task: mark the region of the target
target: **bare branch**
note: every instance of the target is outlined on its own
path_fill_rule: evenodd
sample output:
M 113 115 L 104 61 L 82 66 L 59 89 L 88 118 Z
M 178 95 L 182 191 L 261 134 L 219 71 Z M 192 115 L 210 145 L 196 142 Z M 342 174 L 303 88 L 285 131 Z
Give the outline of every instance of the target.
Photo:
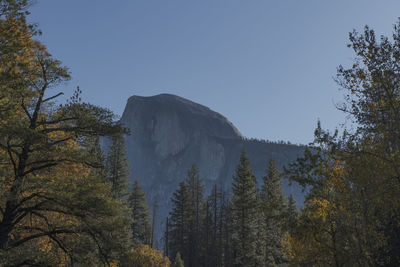
M 58 97 L 62 95 L 64 95 L 64 93 L 62 92 L 59 93 L 51 97 L 49 97 L 43 100 L 42 103 L 44 103 L 48 101 Z
M 62 118 L 51 121 L 41 121 L 37 124 L 40 125 L 46 125 L 57 124 L 57 123 L 69 121 L 73 120 L 77 120 L 79 118 L 73 117 L 69 117 L 65 118 Z
M 23 109 L 26 115 L 28 116 L 29 120 L 32 120 L 32 118 L 30 114 L 25 105 L 24 100 L 22 100 L 21 106 Z

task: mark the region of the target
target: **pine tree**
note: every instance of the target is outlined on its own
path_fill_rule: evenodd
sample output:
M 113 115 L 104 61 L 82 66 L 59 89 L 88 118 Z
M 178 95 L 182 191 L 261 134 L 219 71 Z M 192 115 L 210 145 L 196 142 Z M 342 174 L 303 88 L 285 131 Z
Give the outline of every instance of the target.
M 106 164 L 108 171 L 107 181 L 111 184 L 112 194 L 114 198 L 119 199 L 123 198 L 128 194 L 127 192 L 129 177 L 128 161 L 127 160 L 125 146 L 125 141 L 123 135 L 119 134 L 111 137 L 111 145 L 109 151 L 107 155 Z
M 267 264 L 265 260 L 266 250 L 266 223 L 265 216 L 263 216 L 263 212 L 261 195 L 258 195 L 259 199 L 257 200 L 261 203 L 260 204 L 258 211 L 259 212 L 259 216 L 257 216 L 257 230 L 256 251 L 256 265 L 254 266 L 261 267 L 268 267 L 270 266 L 265 264 Z
M 201 265 L 204 266 L 210 266 L 211 256 L 212 252 L 211 246 L 212 248 L 212 241 L 211 243 L 212 237 L 212 225 L 213 225 L 210 205 L 210 201 L 208 199 L 203 207 L 205 216 L 203 221 L 202 224 L 202 233 L 201 250 L 202 256 L 201 261 Z
M 208 259 L 208 266 L 232 266 L 231 236 L 230 207 L 226 192 L 220 189 L 215 185 L 208 199 L 209 215 L 209 231 L 207 235 L 209 237 L 209 241 L 207 249 L 208 253 L 207 257 Z
M 258 193 L 256 181 L 250 166 L 250 162 L 243 149 L 234 179 L 233 184 L 232 210 L 232 214 L 231 218 L 232 222 L 232 232 L 233 260 L 234 266 L 255 266 L 256 262 L 256 251 L 257 229 L 258 203 Z
M 122 131 L 121 127 L 113 120 L 114 116 L 110 111 L 81 101 L 78 90 L 69 100 L 62 104 L 56 99 L 65 92 L 54 92 L 59 85 L 70 79 L 69 71 L 60 61 L 54 58 L 37 38 L 40 31 L 26 19 L 30 0 L 1 0 L 0 5 L 0 145 L 0 266 L 52 266 L 89 265 L 96 266 L 107 265 L 111 259 L 117 259 L 123 252 L 128 235 L 127 228 L 129 222 L 124 215 L 124 208 L 121 203 L 110 197 L 110 189 L 94 169 L 104 163 L 85 146 L 84 141 L 101 136 L 108 136 Z
M 263 180 L 264 183 L 262 187 L 261 196 L 261 208 L 264 219 L 265 231 L 264 235 L 265 241 L 265 262 L 266 266 L 276 266 L 285 262 L 282 248 L 283 230 L 284 225 L 283 222 L 286 209 L 285 203 L 286 199 L 282 191 L 281 175 L 274 161 L 270 158 L 267 174 Z
M 222 244 L 221 242 L 222 249 L 221 262 L 224 264 L 221 266 L 231 266 L 233 265 L 232 261 L 233 259 L 232 242 L 232 223 L 230 217 L 231 219 L 231 205 L 229 197 L 230 196 L 225 193 L 227 192 L 223 192 L 222 195 L 221 216 L 221 230 Z
M 171 267 L 184 267 L 184 264 L 183 260 L 182 260 L 179 252 L 177 252 L 175 258 L 175 259 Z
M 131 226 L 133 242 L 133 246 L 136 248 L 140 246 L 141 244 L 148 245 L 150 244 L 151 231 L 150 222 L 149 208 L 146 202 L 145 194 L 142 189 L 137 179 L 134 183 L 132 190 L 129 196 L 128 202 L 132 212 L 132 222 Z
M 289 233 L 290 234 L 292 233 L 297 224 L 298 214 L 299 216 L 298 211 L 296 201 L 291 193 L 288 199 L 288 202 L 286 218 L 286 229 Z
M 208 196 L 206 204 L 206 211 L 205 209 L 206 217 L 204 223 L 203 232 L 204 232 L 203 236 L 207 237 L 203 241 L 204 252 L 206 252 L 204 259 L 204 266 L 220 266 L 219 262 L 220 258 L 220 250 L 219 237 L 218 239 L 220 233 L 219 229 L 220 223 L 220 205 L 221 207 L 220 198 L 221 193 L 217 190 L 217 186 L 215 185 L 210 195 Z
M 81 146 L 85 148 L 88 152 L 89 156 L 85 159 L 88 164 L 93 167 L 90 171 L 91 171 L 91 174 L 100 177 L 103 182 L 109 184 L 107 179 L 108 173 L 108 169 L 106 165 L 106 159 L 103 150 L 101 149 L 100 142 L 100 137 L 98 136 L 89 136 L 91 137 L 86 137 L 82 139 L 81 144 Z
M 187 185 L 190 196 L 190 203 L 192 214 L 190 214 L 189 231 L 189 261 L 187 261 L 187 266 L 191 267 L 192 266 L 197 267 L 199 264 L 201 250 L 200 246 L 201 234 L 201 223 L 204 217 L 202 207 L 204 204 L 203 193 L 204 195 L 204 186 L 202 180 L 199 176 L 199 171 L 195 165 L 193 164 L 191 168 L 188 172 L 185 182 Z
M 171 213 L 169 221 L 170 223 L 169 228 L 170 232 L 169 237 L 170 246 L 169 251 L 170 255 L 176 255 L 177 252 L 180 252 L 184 261 L 188 263 L 189 253 L 189 234 L 190 218 L 192 214 L 191 199 L 190 193 L 185 182 L 181 182 L 178 189 L 174 193 L 172 199 L 173 208 Z

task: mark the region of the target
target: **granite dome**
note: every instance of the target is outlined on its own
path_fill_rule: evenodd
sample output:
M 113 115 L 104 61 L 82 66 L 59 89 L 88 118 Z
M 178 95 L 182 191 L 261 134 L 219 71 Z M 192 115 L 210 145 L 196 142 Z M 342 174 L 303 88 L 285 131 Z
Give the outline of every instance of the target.
M 129 98 L 120 122 L 132 132 L 126 138 L 126 143 L 132 181 L 138 179 L 143 187 L 150 205 L 157 201 L 159 206 L 158 217 L 159 224 L 163 223 L 170 209 L 170 198 L 180 182 L 184 180 L 188 171 L 192 164 L 197 164 L 204 182 L 208 193 L 215 184 L 230 192 L 232 179 L 243 147 L 251 161 L 252 168 L 259 184 L 265 174 L 268 160 L 272 157 L 280 168 L 295 159 L 303 152 L 303 147 L 292 145 L 245 139 L 236 127 L 224 116 L 204 106 L 181 97 L 169 94 L 161 94 L 149 97 L 133 96 Z M 285 180 L 283 189 L 286 194 L 293 193 L 297 201 L 303 201 L 300 187 L 289 187 Z M 157 231 L 159 237 L 162 232 L 160 227 Z

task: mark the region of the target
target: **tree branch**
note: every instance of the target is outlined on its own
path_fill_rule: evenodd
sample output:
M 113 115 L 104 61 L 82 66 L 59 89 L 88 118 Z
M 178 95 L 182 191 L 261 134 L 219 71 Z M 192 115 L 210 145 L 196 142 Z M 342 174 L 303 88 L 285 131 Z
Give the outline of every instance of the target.
M 9 249 L 15 248 L 31 240 L 46 236 L 50 237 L 51 235 L 64 234 L 76 234 L 76 231 L 65 229 L 61 229 L 49 231 L 46 231 L 42 229 L 38 228 L 34 229 L 33 227 L 33 230 L 41 231 L 41 233 L 34 234 L 19 240 L 15 242 L 12 242 L 8 248 Z
M 28 170 L 24 172 L 22 176 L 25 176 L 30 173 L 46 168 L 55 166 L 59 163 L 47 163 L 49 164 L 45 164 L 41 166 L 33 167 Z
M 58 97 L 62 95 L 64 95 L 64 93 L 62 92 L 59 93 L 51 97 L 49 97 L 43 100 L 42 103 L 44 103 L 48 101 Z

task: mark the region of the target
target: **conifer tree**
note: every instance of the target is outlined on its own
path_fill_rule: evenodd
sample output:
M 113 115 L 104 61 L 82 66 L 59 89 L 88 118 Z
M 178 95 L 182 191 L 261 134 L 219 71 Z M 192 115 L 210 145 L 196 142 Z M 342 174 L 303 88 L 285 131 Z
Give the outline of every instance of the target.
M 259 199 L 258 200 L 260 204 L 259 209 L 258 207 L 259 216 L 257 216 L 257 227 L 256 232 L 257 230 L 256 251 L 256 265 L 254 266 L 261 267 L 268 267 L 268 266 L 265 259 L 266 253 L 266 244 L 268 241 L 266 238 L 266 221 L 263 212 L 261 195 L 258 195 Z
M 111 111 L 81 101 L 79 89 L 69 100 L 62 104 L 56 100 L 64 92 L 54 92 L 60 84 L 70 79 L 69 71 L 60 61 L 54 58 L 37 38 L 38 30 L 36 26 L 28 23 L 26 17 L 31 0 L 0 0 L 0 159 L 1 163 L 0 174 L 0 266 L 34 266 L 107 265 L 112 260 L 116 260 L 125 248 L 126 240 L 129 234 L 125 231 L 129 223 L 124 214 L 124 208 L 121 204 L 110 197 L 110 189 L 95 169 L 103 163 L 97 155 L 93 155 L 84 142 L 89 139 L 123 132 L 120 126 L 113 120 L 114 116 Z
M 207 200 L 206 207 L 206 220 L 204 220 L 203 233 L 203 240 L 202 245 L 203 253 L 206 252 L 204 259 L 204 266 L 231 266 L 231 260 L 232 256 L 230 242 L 231 233 L 230 212 L 229 201 L 226 193 L 215 185 Z
M 211 261 L 211 251 L 212 251 L 211 247 L 212 241 L 211 243 L 212 237 L 212 225 L 213 225 L 211 212 L 210 203 L 208 199 L 203 207 L 205 216 L 203 221 L 202 224 L 202 231 L 201 250 L 202 256 L 201 261 L 201 265 L 204 266 L 209 266 L 209 262 Z
M 203 246 L 205 249 L 206 254 L 204 258 L 204 266 L 219 266 L 219 259 L 220 261 L 219 252 L 220 246 L 218 237 L 220 233 L 219 229 L 220 223 L 220 205 L 221 207 L 220 198 L 220 194 L 215 184 L 214 187 L 207 199 L 206 208 L 206 217 L 204 223 L 204 236 L 207 238 L 203 240 Z
M 233 262 L 234 266 L 240 266 L 244 267 L 249 266 L 255 266 L 256 262 L 256 251 L 257 229 L 258 203 L 258 193 L 256 181 L 250 166 L 250 162 L 243 149 L 234 179 L 232 187 L 233 191 L 232 204 L 231 212 L 232 210 L 232 230 Z
M 185 182 L 187 185 L 190 196 L 190 202 L 191 210 L 189 226 L 189 252 L 187 266 L 193 266 L 195 267 L 199 265 L 200 255 L 201 251 L 200 247 L 201 231 L 201 222 L 204 218 L 202 206 L 204 205 L 204 201 L 203 197 L 204 191 L 204 186 L 202 180 L 199 176 L 199 171 L 194 163 L 191 168 L 188 172 Z
M 262 212 L 265 222 L 265 262 L 266 266 L 276 266 L 285 263 L 282 247 L 283 231 L 284 226 L 283 222 L 286 209 L 285 203 L 286 199 L 282 191 L 281 175 L 274 161 L 270 158 L 267 174 L 264 178 L 261 194 L 261 204 Z
M 286 230 L 291 234 L 296 226 L 298 217 L 298 211 L 296 201 L 293 196 L 291 193 L 288 199 L 288 202 L 286 218 Z
M 227 192 L 223 192 L 222 195 L 221 216 L 220 214 L 221 220 L 221 234 L 222 240 L 221 244 L 222 248 L 221 262 L 223 263 L 223 266 L 232 266 L 233 255 L 232 246 L 232 239 L 231 241 L 232 232 L 231 211 L 231 205 L 229 197 L 230 196 L 225 193 Z
M 105 183 L 109 184 L 107 178 L 108 173 L 108 169 L 106 165 L 106 159 L 103 150 L 101 149 L 99 136 L 91 136 L 83 138 L 80 145 L 85 148 L 90 156 L 86 157 L 86 161 L 89 165 L 93 167 L 90 171 L 92 175 L 98 176 Z
M 111 137 L 111 145 L 108 152 L 107 157 L 106 164 L 108 171 L 107 179 L 111 186 L 112 194 L 114 198 L 119 199 L 124 197 L 129 193 L 127 193 L 129 177 L 128 161 L 127 160 L 125 146 L 125 142 L 124 138 L 122 134 L 118 134 Z
M 128 202 L 132 212 L 132 222 L 131 226 L 133 242 L 133 246 L 136 248 L 140 246 L 141 244 L 148 245 L 150 244 L 151 229 L 150 224 L 149 208 L 146 202 L 145 194 L 142 189 L 137 179 L 134 183 L 132 190 L 129 196 Z
M 175 259 L 171 267 L 184 267 L 184 264 L 183 260 L 182 260 L 179 252 L 177 252 L 175 258 Z
M 190 218 L 192 214 L 191 199 L 190 193 L 185 182 L 181 182 L 178 189 L 174 193 L 172 199 L 173 208 L 170 214 L 169 224 L 169 228 L 170 232 L 169 237 L 170 246 L 169 251 L 170 255 L 176 255 L 177 252 L 180 252 L 184 261 L 188 263 L 189 253 L 189 234 Z

